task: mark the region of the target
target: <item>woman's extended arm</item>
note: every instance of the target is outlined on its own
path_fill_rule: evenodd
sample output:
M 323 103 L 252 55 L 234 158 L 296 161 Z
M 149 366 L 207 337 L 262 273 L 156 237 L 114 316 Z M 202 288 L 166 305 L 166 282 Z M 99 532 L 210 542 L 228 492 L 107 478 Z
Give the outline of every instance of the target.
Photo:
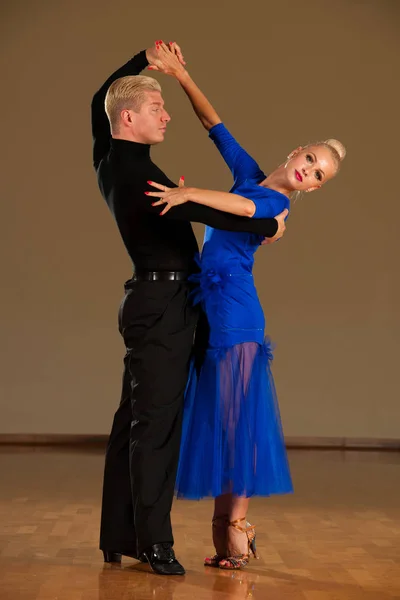
M 217 113 L 205 95 L 199 88 L 186 70 L 182 66 L 182 71 L 176 77 L 181 86 L 188 97 L 196 114 L 204 127 L 208 131 L 214 126 L 222 122 Z
M 148 181 L 149 185 L 161 191 L 153 192 L 146 192 L 146 195 L 161 199 L 154 202 L 152 206 L 166 205 L 160 215 L 164 214 L 173 207 L 190 201 L 210 207 L 221 211 L 226 212 L 240 216 L 251 217 L 254 215 L 256 208 L 255 203 L 251 200 L 237 194 L 191 187 L 186 187 L 170 188 L 161 184 Z
M 258 182 L 264 180 L 266 176 L 257 163 L 240 145 L 223 124 L 219 116 L 211 104 L 189 75 L 184 66 L 184 62 L 181 50 L 175 42 L 168 47 L 164 44 L 158 43 L 156 69 L 176 78 L 186 93 L 196 114 L 207 131 L 231 171 L 234 181 L 238 183 L 247 179 L 252 179 Z

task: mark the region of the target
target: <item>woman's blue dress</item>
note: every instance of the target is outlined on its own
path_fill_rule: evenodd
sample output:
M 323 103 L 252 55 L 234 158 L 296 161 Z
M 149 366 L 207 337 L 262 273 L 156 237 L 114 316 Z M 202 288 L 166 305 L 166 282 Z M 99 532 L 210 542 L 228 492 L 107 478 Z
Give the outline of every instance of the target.
M 209 344 L 200 372 L 192 365 L 186 391 L 180 457 L 176 485 L 176 496 L 193 499 L 230 493 L 242 496 L 282 494 L 293 491 L 274 384 L 270 368 L 272 357 L 270 342 L 265 338 L 265 319 L 255 286 L 252 272 L 255 252 L 264 238 L 255 234 L 221 231 L 207 226 L 200 261 L 200 273 L 192 277 L 196 285 L 194 296 L 195 302 L 201 302 L 208 319 L 210 328 Z M 290 206 L 288 198 L 279 192 L 258 185 L 266 177 L 257 164 L 237 142 L 221 122 L 210 130 L 210 136 L 231 170 L 234 180 L 232 192 L 253 200 L 257 208 L 253 218 L 274 217 Z

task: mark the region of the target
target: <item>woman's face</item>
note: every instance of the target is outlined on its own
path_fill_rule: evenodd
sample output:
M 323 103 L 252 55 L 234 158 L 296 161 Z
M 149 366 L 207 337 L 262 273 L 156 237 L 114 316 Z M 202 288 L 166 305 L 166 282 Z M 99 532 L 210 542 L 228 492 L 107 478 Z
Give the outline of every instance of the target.
M 299 147 L 289 155 L 288 160 L 285 165 L 288 186 L 294 191 L 312 191 L 319 188 L 336 174 L 337 170 L 337 165 L 330 150 L 324 146 L 316 145 L 305 148 Z

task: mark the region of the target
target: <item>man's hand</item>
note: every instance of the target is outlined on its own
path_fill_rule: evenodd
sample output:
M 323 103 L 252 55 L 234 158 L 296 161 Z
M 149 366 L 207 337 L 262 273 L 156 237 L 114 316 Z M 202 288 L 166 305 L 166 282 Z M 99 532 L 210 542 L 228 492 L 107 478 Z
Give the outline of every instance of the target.
M 146 50 L 146 56 L 149 63 L 148 69 L 151 70 L 160 71 L 168 75 L 175 76 L 175 77 L 185 72 L 184 66 L 186 65 L 181 49 L 176 42 L 169 42 L 168 46 L 162 41 L 157 41 L 153 47 Z
M 289 212 L 287 208 L 284 211 L 275 217 L 278 223 L 278 229 L 274 237 L 270 238 L 264 238 L 264 240 L 261 244 L 261 245 L 270 244 L 274 243 L 282 237 L 286 229 L 285 220 Z

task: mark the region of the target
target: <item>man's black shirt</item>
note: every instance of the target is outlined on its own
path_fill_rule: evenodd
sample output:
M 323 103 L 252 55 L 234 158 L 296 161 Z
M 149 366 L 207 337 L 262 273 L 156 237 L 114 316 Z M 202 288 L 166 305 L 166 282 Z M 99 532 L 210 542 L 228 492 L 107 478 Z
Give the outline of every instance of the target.
M 218 229 L 248 232 L 273 238 L 279 225 L 275 219 L 253 219 L 233 215 L 191 202 L 174 207 L 163 216 L 158 216 L 164 206 L 152 207 L 152 197 L 147 197 L 144 192 L 150 190 L 148 180 L 172 187 L 177 187 L 150 159 L 150 146 L 130 141 L 112 138 L 109 123 L 104 106 L 105 96 L 110 85 L 118 78 L 130 75 L 138 75 L 148 64 L 145 51 L 141 51 L 113 74 L 93 97 L 92 104 L 93 163 L 97 174 L 99 187 L 115 219 L 124 243 L 135 269 L 183 271 L 192 271 L 195 254 L 198 250 L 197 242 L 189 221 L 202 223 Z

